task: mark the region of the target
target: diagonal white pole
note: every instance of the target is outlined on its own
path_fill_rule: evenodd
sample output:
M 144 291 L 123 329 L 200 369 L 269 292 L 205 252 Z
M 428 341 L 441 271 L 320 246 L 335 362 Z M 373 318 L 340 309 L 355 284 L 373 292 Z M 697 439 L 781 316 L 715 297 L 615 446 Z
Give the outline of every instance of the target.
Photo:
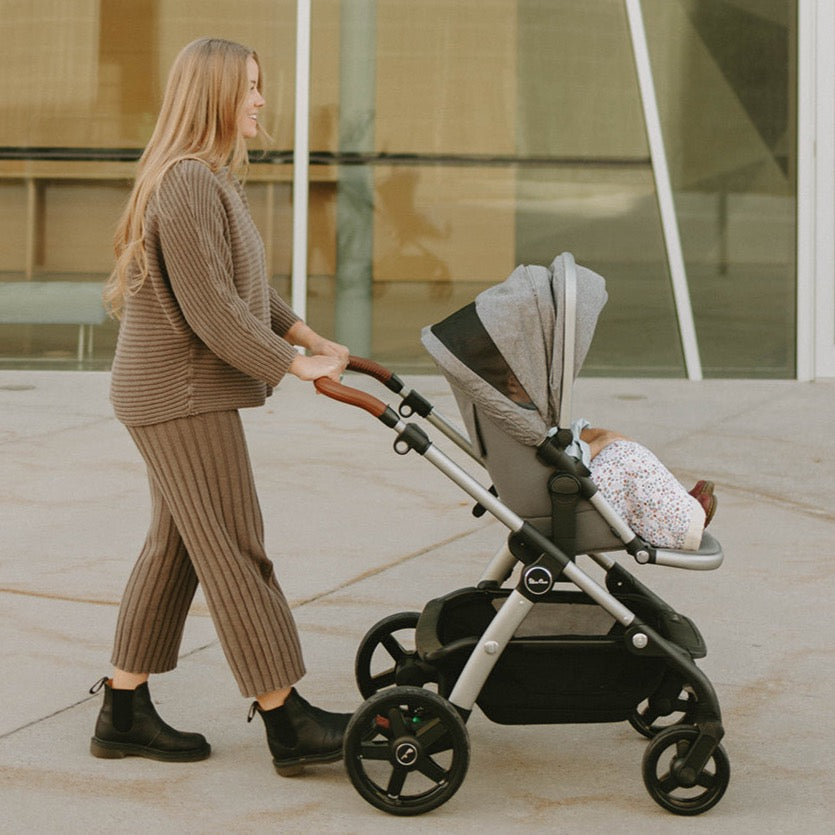
M 308 185 L 309 150 L 309 99 L 310 77 L 310 31 L 311 9 L 310 0 L 297 0 L 296 51 L 295 114 L 293 182 L 293 249 L 291 283 L 291 307 L 304 321 L 306 317 L 309 192 Z
M 814 241 L 815 262 L 813 274 L 814 289 L 812 295 L 816 318 L 814 325 L 808 328 L 803 320 L 798 320 L 798 333 L 801 344 L 811 333 L 816 335 L 813 345 L 814 361 L 807 376 L 835 377 L 835 288 L 832 281 L 835 276 L 835 251 L 832 231 L 835 224 L 835 114 L 835 55 L 833 51 L 833 35 L 835 31 L 835 10 L 832 3 L 819 0 L 816 8 L 814 60 L 815 71 L 814 92 L 815 113 L 811 121 L 815 137 L 814 154 L 814 214 L 815 220 Z M 798 309 L 802 305 L 798 281 Z M 808 283 L 809 277 L 804 276 L 803 284 Z
M 818 110 L 818 32 L 827 30 L 819 25 L 818 0 L 802 0 L 798 3 L 797 154 L 797 320 L 796 376 L 799 380 L 808 381 L 814 379 L 816 370 L 816 340 L 820 336 L 816 314 L 816 272 L 818 256 L 817 233 L 820 216 L 818 204 L 818 165 L 825 161 L 826 151 L 819 158 L 816 138 Z M 826 3 L 831 8 L 831 0 Z
M 658 202 L 667 254 L 687 376 L 692 380 L 702 380 L 702 371 L 686 273 L 666 156 L 643 19 L 639 0 L 625 0 L 636 67 L 643 108 Z
M 835 226 L 835 130 L 835 53 L 832 48 L 835 29 L 835 7 L 830 0 L 801 0 L 798 6 L 798 99 L 797 276 L 797 379 L 804 380 L 835 376 L 835 282 L 835 248 L 832 231 Z

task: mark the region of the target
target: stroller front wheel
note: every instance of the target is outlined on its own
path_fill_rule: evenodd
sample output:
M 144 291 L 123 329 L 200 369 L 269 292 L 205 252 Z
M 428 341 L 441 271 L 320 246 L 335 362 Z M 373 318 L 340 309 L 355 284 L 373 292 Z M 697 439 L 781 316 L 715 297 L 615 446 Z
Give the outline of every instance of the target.
M 728 786 L 730 777 L 730 766 L 726 752 L 720 744 L 716 746 L 704 768 L 696 775 L 687 775 L 683 766 L 685 757 L 700 734 L 696 726 L 672 726 L 657 734 L 648 745 L 644 755 L 642 769 L 644 783 L 651 797 L 665 809 L 679 815 L 695 815 L 706 811 L 718 803 Z
M 360 642 L 355 659 L 355 678 L 361 694 L 365 699 L 384 689 L 398 684 L 420 686 L 433 679 L 433 675 L 418 658 L 415 641 L 415 632 L 420 616 L 419 612 L 406 611 L 394 614 L 382 619 L 369 630 Z
M 656 697 L 651 697 L 640 704 L 628 718 L 630 725 L 639 733 L 650 739 L 665 729 L 676 726 L 693 724 L 696 698 L 695 692 L 686 685 L 676 699 L 660 699 Z
M 356 790 L 369 803 L 382 811 L 399 816 L 413 816 L 435 809 L 451 798 L 463 782 L 469 763 L 469 739 L 463 719 L 453 705 L 437 694 L 419 687 L 392 687 L 373 695 L 354 714 L 345 732 L 344 753 L 346 769 Z

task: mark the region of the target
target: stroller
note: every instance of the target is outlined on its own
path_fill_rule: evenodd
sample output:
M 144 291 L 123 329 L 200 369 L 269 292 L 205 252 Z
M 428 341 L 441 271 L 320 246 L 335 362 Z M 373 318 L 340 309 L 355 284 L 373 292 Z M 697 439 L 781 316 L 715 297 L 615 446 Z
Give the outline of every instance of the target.
M 474 514 L 488 512 L 511 531 L 474 586 L 453 591 L 427 603 L 421 612 L 401 612 L 383 619 L 368 631 L 357 650 L 355 672 L 364 701 L 350 721 L 344 741 L 345 765 L 355 789 L 372 805 L 394 815 L 418 815 L 448 802 L 462 784 L 469 764 L 468 718 L 476 704 L 491 721 L 508 725 L 627 721 L 648 740 L 641 771 L 648 793 L 663 808 L 680 815 L 696 815 L 713 807 L 725 793 L 730 774 L 718 701 L 711 683 L 694 662 L 707 652 L 698 628 L 628 572 L 610 554 L 624 550 L 638 562 L 699 570 L 716 569 L 724 560 L 720 544 L 705 532 L 698 552 L 661 549 L 637 536 L 597 490 L 586 467 L 573 452 L 570 419 L 572 382 L 584 359 L 606 297 L 604 280 L 564 253 L 549 267 L 519 267 L 507 280 L 481 293 L 474 302 L 423 332 L 421 340 L 449 382 L 466 426 L 466 435 L 398 377 L 373 361 L 353 357 L 348 368 L 372 376 L 402 399 L 397 411 L 368 393 L 325 378 L 315 381 L 320 393 L 366 410 L 396 433 L 395 452 L 417 451 L 475 500 Z M 420 424 L 404 422 L 417 413 L 486 470 L 494 485 L 488 489 L 433 444 Z M 578 565 L 578 555 L 604 573 L 602 584 Z

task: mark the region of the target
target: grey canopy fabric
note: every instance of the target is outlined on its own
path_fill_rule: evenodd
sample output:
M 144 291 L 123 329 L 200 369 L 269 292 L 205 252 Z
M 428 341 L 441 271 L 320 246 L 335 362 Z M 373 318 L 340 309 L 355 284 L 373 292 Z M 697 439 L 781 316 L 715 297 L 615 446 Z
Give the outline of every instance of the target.
M 480 293 L 472 303 L 441 322 L 423 329 L 422 342 L 452 386 L 461 405 L 462 397 L 473 402 L 511 436 L 525 445 L 534 446 L 542 442 L 559 418 L 561 406 L 565 325 L 564 296 L 566 259 L 559 255 L 548 268 L 541 266 L 518 266 L 505 281 Z M 574 376 L 578 373 L 589 349 L 599 315 L 607 300 L 604 278 L 577 264 Z M 472 416 L 461 410 L 471 438 L 473 434 Z

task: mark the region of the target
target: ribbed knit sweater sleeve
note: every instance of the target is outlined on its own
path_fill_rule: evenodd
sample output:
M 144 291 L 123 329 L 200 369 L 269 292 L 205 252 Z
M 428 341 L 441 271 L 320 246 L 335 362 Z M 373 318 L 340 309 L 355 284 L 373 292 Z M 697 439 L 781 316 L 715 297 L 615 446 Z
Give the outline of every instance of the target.
M 164 177 L 158 192 L 158 230 L 160 250 L 174 297 L 187 324 L 202 342 L 224 362 L 251 377 L 275 386 L 285 373 L 297 351 L 275 331 L 286 331 L 298 317 L 281 301 L 275 302 L 266 281 L 254 281 L 253 276 L 264 273 L 264 253 L 260 238 L 236 188 L 224 188 L 222 180 L 205 165 L 196 161 L 185 161 L 173 167 Z M 269 309 L 269 324 L 252 313 L 256 309 Z M 247 262 L 240 263 L 241 253 L 247 253 Z M 274 316 L 279 316 L 278 329 L 274 325 Z
M 282 299 L 274 288 L 270 287 L 269 292 L 271 326 L 273 331 L 280 336 L 284 337 L 293 324 L 301 319 L 283 299 Z

